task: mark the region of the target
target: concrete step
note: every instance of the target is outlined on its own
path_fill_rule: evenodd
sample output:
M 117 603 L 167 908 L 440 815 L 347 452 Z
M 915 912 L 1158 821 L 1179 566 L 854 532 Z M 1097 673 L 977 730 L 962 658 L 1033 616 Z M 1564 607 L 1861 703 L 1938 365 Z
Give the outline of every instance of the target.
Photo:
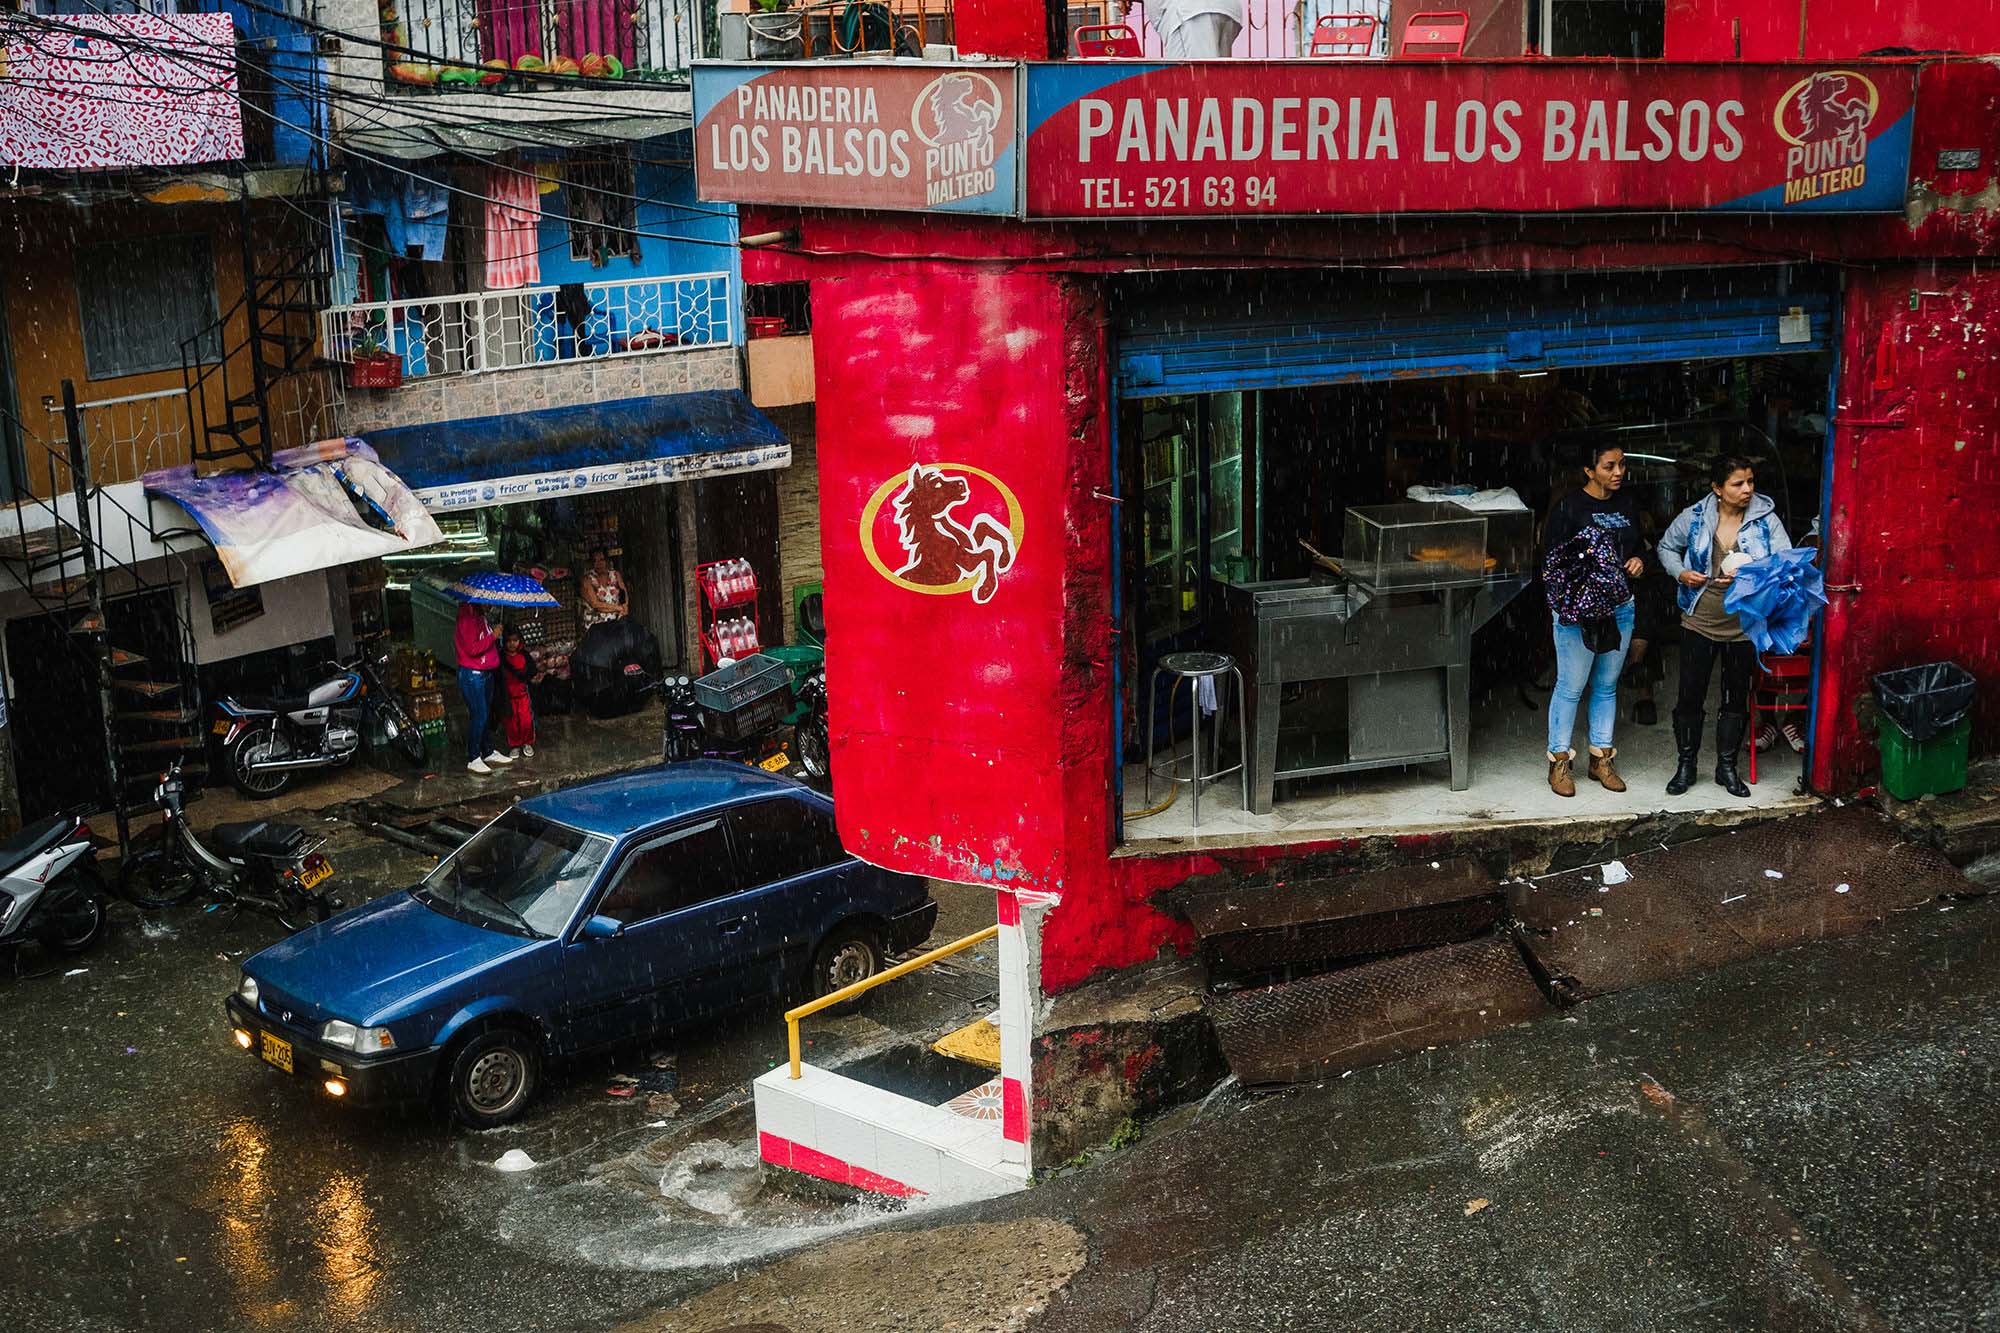
M 796 1081 L 783 1064 L 755 1080 L 754 1089 L 760 1156 L 767 1163 L 873 1193 L 902 1198 L 921 1196 L 952 1202 L 988 1198 L 1024 1189 L 1028 1183 L 1027 1167 L 1009 1156 L 1019 1148 L 1004 1141 L 1001 1122 L 923 1103 L 807 1064 Z

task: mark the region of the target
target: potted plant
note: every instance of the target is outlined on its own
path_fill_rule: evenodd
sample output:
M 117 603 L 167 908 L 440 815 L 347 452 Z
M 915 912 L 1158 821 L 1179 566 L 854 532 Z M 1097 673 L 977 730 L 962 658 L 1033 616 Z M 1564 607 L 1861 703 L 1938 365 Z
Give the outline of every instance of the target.
M 359 388 L 394 388 L 402 385 L 402 359 L 387 347 L 378 328 L 371 327 L 356 335 L 353 345 L 353 360 L 349 374 L 349 386 Z

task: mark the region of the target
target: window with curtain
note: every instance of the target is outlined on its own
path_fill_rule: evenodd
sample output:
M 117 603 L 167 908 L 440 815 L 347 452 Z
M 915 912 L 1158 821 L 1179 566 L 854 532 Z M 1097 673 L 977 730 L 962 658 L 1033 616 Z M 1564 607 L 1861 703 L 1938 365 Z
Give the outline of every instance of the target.
M 563 165 L 564 210 L 568 218 L 571 258 L 601 267 L 611 258 L 639 258 L 634 165 L 629 151 L 570 156 Z
M 205 362 L 221 356 L 212 252 L 205 236 L 151 237 L 82 248 L 77 252 L 76 285 L 87 375 L 94 380 L 176 369 L 182 365 L 182 342 L 205 333 L 197 355 Z

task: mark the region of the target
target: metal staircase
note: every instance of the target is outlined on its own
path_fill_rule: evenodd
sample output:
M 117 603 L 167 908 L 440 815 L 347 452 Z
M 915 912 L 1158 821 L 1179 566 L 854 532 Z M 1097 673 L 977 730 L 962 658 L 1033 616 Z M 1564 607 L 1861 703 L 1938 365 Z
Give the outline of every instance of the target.
M 329 303 L 330 264 L 325 207 L 328 186 L 321 172 L 313 172 L 297 196 L 254 211 L 248 188 L 242 192 L 239 210 L 244 285 L 242 294 L 214 323 L 182 342 L 182 369 L 192 433 L 192 459 L 198 472 L 269 466 L 274 450 L 306 441 L 287 438 L 279 402 L 287 383 L 313 367 L 317 356 L 317 316 Z M 205 361 L 201 349 L 219 345 L 221 354 Z M 312 387 L 295 383 L 295 392 L 307 392 Z
M 18 485 L 0 534 L 0 570 L 53 622 L 67 627 L 57 661 L 12 662 L 13 672 L 76 672 L 95 683 L 105 769 L 96 806 L 115 815 L 121 855 L 130 842 L 129 816 L 146 801 L 155 772 L 154 755 L 202 750 L 205 745 L 191 626 L 184 589 L 187 561 L 123 558 L 113 553 L 157 549 L 157 537 L 148 513 L 135 513 L 91 477 L 89 454 L 70 382 L 63 382 L 66 440 L 48 442 L 16 417 L 28 475 L 46 483 L 39 494 L 27 484 Z M 78 716 L 75 730 L 88 736 L 92 720 Z

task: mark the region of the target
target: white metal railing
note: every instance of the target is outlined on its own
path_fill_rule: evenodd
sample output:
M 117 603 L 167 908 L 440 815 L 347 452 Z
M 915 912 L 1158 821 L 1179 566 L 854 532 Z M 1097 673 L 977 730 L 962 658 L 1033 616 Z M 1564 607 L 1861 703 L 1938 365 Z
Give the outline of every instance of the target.
M 352 363 L 364 346 L 393 354 L 401 361 L 404 381 L 523 368 L 564 362 L 667 353 L 734 342 L 730 274 L 722 272 L 581 284 L 591 309 L 579 328 L 568 318 L 555 286 L 335 306 L 321 313 L 321 354 L 329 360 Z
M 185 463 L 190 460 L 193 437 L 185 391 L 177 388 L 78 403 L 79 417 L 85 438 L 92 480 L 99 482 L 136 480 L 146 472 Z M 49 404 L 48 428 L 43 433 L 59 454 L 67 448 L 68 436 L 60 404 Z
M 1330 16 L 1375 18 L 1377 25 L 1373 52 L 1343 52 L 1351 57 L 1370 55 L 1383 59 L 1394 51 L 1394 40 L 1390 32 L 1391 0 L 1246 0 L 1243 28 L 1230 54 L 1243 59 L 1286 59 L 1306 56 L 1313 31 L 1320 18 Z M 1119 20 L 1129 24 L 1140 39 L 1146 59 L 1163 59 L 1161 37 L 1149 20 L 1150 7 L 1145 0 L 1128 0 L 1126 4 L 1109 6 L 1112 12 L 1123 10 Z

